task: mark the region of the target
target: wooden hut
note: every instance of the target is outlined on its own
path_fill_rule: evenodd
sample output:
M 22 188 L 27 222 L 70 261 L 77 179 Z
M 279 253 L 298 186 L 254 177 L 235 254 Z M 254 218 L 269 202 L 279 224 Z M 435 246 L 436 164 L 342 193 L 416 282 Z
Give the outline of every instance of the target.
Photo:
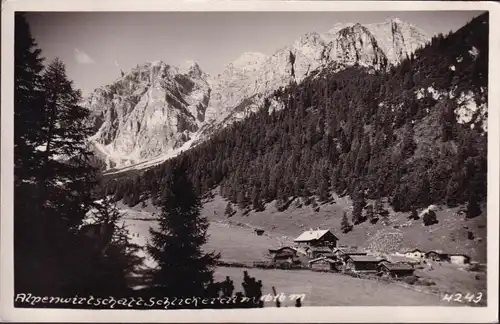
M 464 254 L 450 254 L 449 257 L 450 262 L 454 264 L 459 264 L 461 265 L 470 263 L 470 257 Z
M 345 269 L 357 272 L 377 272 L 378 265 L 381 261 L 385 261 L 387 260 L 377 258 L 377 257 L 369 255 L 350 255 L 345 262 Z
M 425 254 L 425 258 L 429 260 L 436 261 L 450 261 L 450 256 L 446 253 L 440 250 L 433 250 L 426 253 Z
M 281 263 L 285 262 L 292 263 L 296 260 L 297 260 L 297 251 L 294 249 L 290 247 L 281 247 L 283 248 L 275 249 L 269 249 L 269 253 L 272 255 L 272 259 L 274 263 Z
M 264 234 L 265 230 L 261 229 L 256 229 L 254 230 L 258 236 L 262 236 Z
M 309 268 L 313 269 L 322 270 L 337 270 L 336 264 L 335 260 L 325 257 L 320 257 L 309 261 L 308 264 Z
M 414 267 L 410 265 L 405 263 L 399 263 L 381 262 L 378 266 L 378 271 L 380 275 L 390 277 L 397 278 L 402 277 L 409 276 L 413 275 L 414 271 Z

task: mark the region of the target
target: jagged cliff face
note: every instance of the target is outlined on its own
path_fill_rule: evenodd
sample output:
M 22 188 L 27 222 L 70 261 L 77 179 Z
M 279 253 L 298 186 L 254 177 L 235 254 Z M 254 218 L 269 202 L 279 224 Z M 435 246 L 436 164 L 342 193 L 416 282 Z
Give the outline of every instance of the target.
M 396 64 L 428 41 L 428 37 L 416 27 L 398 20 L 393 20 L 382 23 L 363 26 L 359 24 L 336 24 L 326 34 L 308 33 L 289 46 L 283 47 L 270 56 L 259 53 L 246 53 L 225 67 L 221 74 L 211 78 L 194 62 L 189 62 L 181 67 L 173 67 L 161 61 L 140 65 L 110 85 L 96 90 L 85 103 L 93 112 L 97 132 L 91 139 L 96 151 L 107 163 L 108 168 L 121 168 L 138 163 L 143 167 L 153 163 L 158 163 L 206 139 L 215 131 L 243 118 L 256 109 L 273 91 L 294 81 L 298 83 L 313 72 L 334 64 L 340 68 L 355 64 L 376 69 L 384 69 L 391 64 Z
M 212 84 L 212 90 L 209 107 L 206 112 L 206 119 L 211 122 L 222 119 L 226 116 L 236 107 L 241 103 L 242 99 L 250 97 L 258 91 L 257 77 L 256 76 L 257 72 L 262 70 L 263 65 L 269 57 L 261 53 L 245 53 L 236 60 L 226 66 L 221 74 L 216 77 Z
M 183 67 L 177 68 L 160 61 L 141 65 L 129 72 L 109 86 L 98 89 L 92 94 L 87 103 L 89 107 L 93 112 L 97 130 L 96 134 L 91 138 L 97 153 L 104 158 L 109 167 L 126 165 L 160 155 L 165 152 L 179 147 L 190 140 L 191 136 L 197 131 L 204 121 L 210 95 L 210 89 L 206 76 L 194 61 Z
M 385 53 L 390 63 L 397 63 L 409 56 L 418 48 L 422 46 L 421 40 L 428 37 L 418 28 L 410 24 L 405 23 L 398 19 L 393 19 L 383 23 L 371 24 L 367 26 L 367 28 L 377 41 L 379 48 Z
M 388 64 L 387 56 L 379 46 L 377 40 L 367 28 L 359 24 L 355 24 L 354 26 L 341 29 L 336 35 L 337 35 L 329 45 L 329 59 L 344 65 L 350 66 L 356 64 L 367 67 L 372 67 L 376 69 L 385 69 Z

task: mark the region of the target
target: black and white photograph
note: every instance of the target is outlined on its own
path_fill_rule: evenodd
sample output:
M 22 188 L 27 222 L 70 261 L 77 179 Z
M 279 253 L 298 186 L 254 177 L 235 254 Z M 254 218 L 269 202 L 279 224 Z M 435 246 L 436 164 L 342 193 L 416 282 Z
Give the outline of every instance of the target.
M 196 10 L 192 2 L 187 10 L 135 10 L 11 10 L 11 67 L 2 73 L 2 243 L 10 241 L 9 251 L 2 245 L 2 283 L 13 288 L 8 294 L 2 289 L 2 304 L 16 311 L 94 311 L 95 316 L 111 310 L 117 316 L 126 309 L 139 318 L 150 311 L 162 311 L 163 319 L 183 309 L 192 314 L 231 309 L 233 323 L 246 318 L 237 312 L 262 312 L 259 321 L 266 321 L 266 310 L 283 315 L 312 310 L 310 320 L 324 308 L 351 306 L 386 309 L 384 320 L 395 323 L 400 317 L 392 307 L 421 306 L 415 314 L 439 322 L 440 311 L 423 308 L 436 306 L 448 313 L 498 309 L 498 288 L 488 289 L 498 278 L 498 232 L 498 168 L 498 123 L 498 113 L 488 109 L 499 94 L 491 91 L 493 51 L 492 10 L 478 6 L 430 10 L 423 5 L 409 10 L 368 10 L 360 4 L 351 10 L 291 10 L 283 0 L 276 10 L 236 10 Z

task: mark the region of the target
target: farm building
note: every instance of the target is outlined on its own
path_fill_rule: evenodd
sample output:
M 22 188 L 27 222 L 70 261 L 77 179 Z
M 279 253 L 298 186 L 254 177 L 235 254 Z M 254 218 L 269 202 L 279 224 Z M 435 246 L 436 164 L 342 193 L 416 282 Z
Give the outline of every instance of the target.
M 332 250 L 327 247 L 307 247 L 305 250 L 309 258 L 312 259 L 322 256 L 329 257 L 333 257 L 332 252 Z
M 350 255 L 346 260 L 345 269 L 355 271 L 377 271 L 378 266 L 380 262 L 385 260 L 377 258 L 373 256 L 369 255 Z
M 262 236 L 263 235 L 265 231 L 262 229 L 256 229 L 254 230 L 258 236 Z
M 337 270 L 336 263 L 335 261 L 329 258 L 325 257 L 319 257 L 308 262 L 308 264 L 311 269 L 326 270 Z
M 382 262 L 378 265 L 378 269 L 379 273 L 383 276 L 392 277 L 398 278 L 399 277 L 409 276 L 413 275 L 414 271 L 414 269 L 411 265 L 403 263 L 399 263 Z
M 355 256 L 363 256 L 367 255 L 367 252 L 359 251 L 358 251 L 354 249 L 335 249 L 333 252 L 333 253 L 336 257 L 345 261 L 352 255 Z
M 287 261 L 292 262 L 296 259 L 297 255 L 297 251 L 294 249 L 290 247 L 281 247 L 283 248 L 275 249 L 270 249 L 269 252 L 272 256 L 273 261 L 275 262 L 282 261 L 280 262 Z
M 425 252 L 422 251 L 418 249 L 415 249 L 404 252 L 404 256 L 405 256 L 409 258 L 417 259 L 421 259 L 425 257 Z
M 392 263 L 401 263 L 412 264 L 412 265 L 421 263 L 422 260 L 399 255 L 390 255 L 386 258 Z
M 335 247 L 337 243 L 338 239 L 330 230 L 319 230 L 321 229 L 314 230 L 310 230 L 303 233 L 293 241 L 300 247 L 308 246 L 312 246 L 316 247 L 321 246 L 327 246 L 331 248 Z
M 470 263 L 470 257 L 466 255 L 462 254 L 450 254 L 449 257 L 450 262 L 454 264 L 466 264 Z
M 435 250 L 433 251 L 429 251 L 425 254 L 425 258 L 434 261 L 450 261 L 450 258 L 448 254 L 440 250 Z

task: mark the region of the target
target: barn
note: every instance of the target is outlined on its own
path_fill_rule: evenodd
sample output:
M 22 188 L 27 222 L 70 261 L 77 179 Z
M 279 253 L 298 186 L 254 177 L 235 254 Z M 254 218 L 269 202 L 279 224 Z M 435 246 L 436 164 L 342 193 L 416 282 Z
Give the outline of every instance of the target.
M 403 263 L 415 265 L 421 263 L 422 260 L 399 255 L 388 255 L 387 258 L 391 263 Z
M 419 249 L 412 249 L 414 250 L 410 250 L 406 251 L 404 255 L 409 258 L 418 259 L 423 259 L 425 256 L 425 252 L 424 252 Z
M 414 271 L 414 267 L 410 265 L 405 263 L 397 263 L 381 262 L 378 266 L 378 270 L 379 274 L 383 276 L 397 278 L 402 277 L 409 276 L 413 275 Z
M 465 264 L 469 264 L 470 262 L 470 257 L 466 255 L 462 254 L 450 254 L 450 262 L 454 264 L 461 264 L 459 265 Z
M 325 257 L 319 257 L 308 262 L 309 268 L 313 269 L 322 270 L 337 270 L 335 261 L 329 258 Z
M 425 254 L 425 258 L 429 260 L 436 261 L 448 261 L 450 260 L 450 256 L 446 253 L 440 250 L 432 250 L 434 251 L 429 251 Z
M 350 249 L 344 248 L 342 249 L 334 249 L 333 254 L 338 258 L 344 261 L 345 263 L 349 257 L 350 256 L 366 256 L 367 254 L 367 252 L 361 251 L 359 251 L 355 249 Z
M 365 271 L 376 272 L 381 261 L 385 261 L 387 260 L 377 258 L 377 257 L 369 255 L 351 255 L 346 259 L 345 268 L 346 270 L 357 271 L 355 272 L 361 271 Z
M 319 246 L 321 247 L 307 247 L 305 250 L 307 254 L 307 256 L 311 259 L 317 258 L 321 256 L 330 257 L 332 257 L 332 250 L 327 247 L 323 247 Z
M 256 229 L 254 230 L 258 236 L 262 236 L 264 234 L 265 230 L 261 229 Z
M 277 263 L 288 262 L 293 263 L 294 259 L 295 261 L 297 257 L 297 251 L 294 249 L 290 247 L 282 247 L 278 249 L 269 249 L 269 252 L 272 256 L 273 262 Z
M 330 230 L 321 230 L 319 229 L 315 230 L 311 230 L 303 232 L 300 236 L 295 239 L 294 242 L 297 246 L 302 247 L 310 246 L 311 247 L 326 246 L 332 248 L 336 246 L 338 239 Z

